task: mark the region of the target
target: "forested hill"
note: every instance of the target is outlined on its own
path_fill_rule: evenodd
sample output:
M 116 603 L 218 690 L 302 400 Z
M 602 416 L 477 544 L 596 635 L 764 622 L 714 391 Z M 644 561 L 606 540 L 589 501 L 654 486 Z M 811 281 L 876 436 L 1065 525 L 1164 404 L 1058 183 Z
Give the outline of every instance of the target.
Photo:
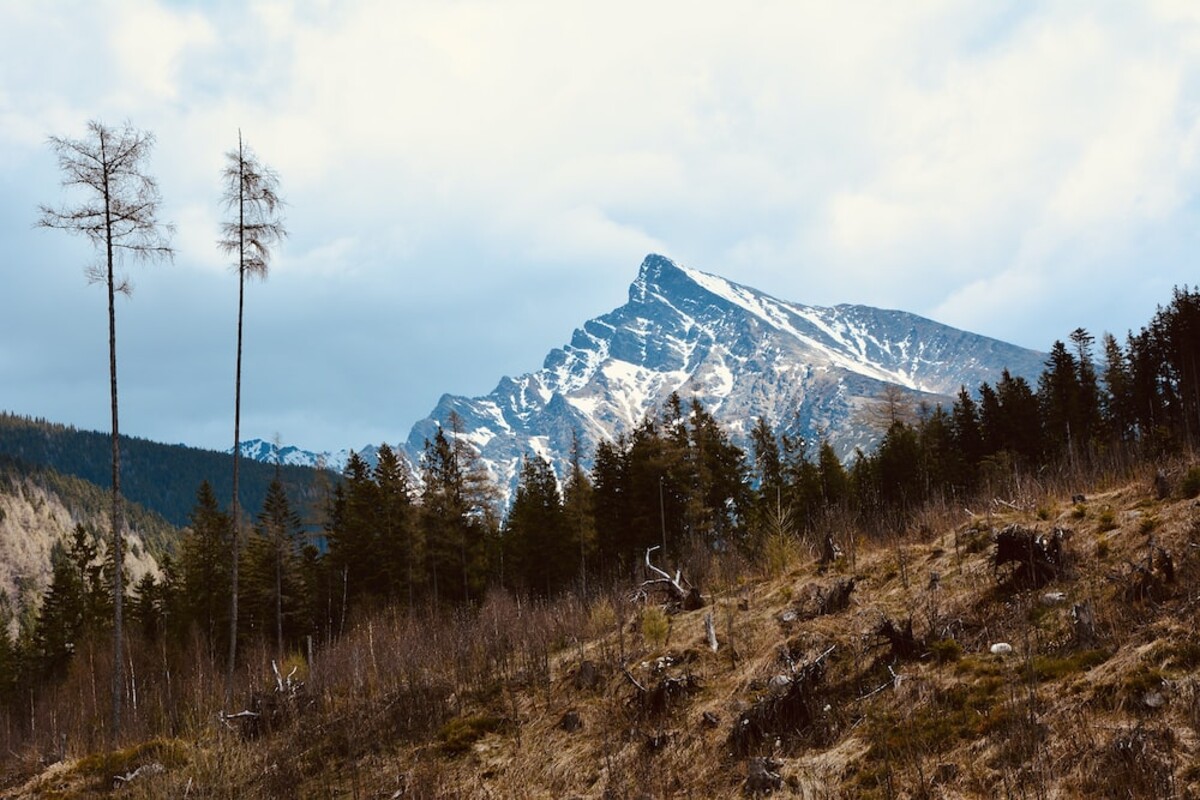
M 229 454 L 178 445 L 169 445 L 138 438 L 121 436 L 122 475 L 122 491 L 125 497 L 159 514 L 176 526 L 187 526 L 200 484 L 207 479 L 216 494 L 227 505 L 232 492 L 232 462 Z M 0 453 L 20 464 L 49 468 L 63 475 L 75 476 L 104 488 L 111 487 L 111 439 L 108 433 L 81 431 L 72 427 L 0 412 Z M 306 517 L 320 483 L 336 480 L 336 476 L 306 467 L 281 465 L 278 472 L 293 507 Z M 276 466 L 247 460 L 242 462 L 239 491 L 241 506 L 253 514 L 262 507 L 269 485 L 276 474 Z

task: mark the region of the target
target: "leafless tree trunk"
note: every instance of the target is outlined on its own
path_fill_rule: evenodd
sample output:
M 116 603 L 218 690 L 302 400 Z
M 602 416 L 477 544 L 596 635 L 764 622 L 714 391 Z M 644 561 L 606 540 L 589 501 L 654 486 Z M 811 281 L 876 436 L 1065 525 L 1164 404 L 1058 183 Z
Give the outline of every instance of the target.
M 49 142 L 63 173 L 63 186 L 83 189 L 86 198 L 77 205 L 58 208 L 40 206 L 37 225 L 85 235 L 97 249 L 103 249 L 104 261 L 86 268 L 89 282 L 104 282 L 107 288 L 112 461 L 111 480 L 111 540 L 114 566 L 111 581 L 113 599 L 114 661 L 112 692 L 112 742 L 116 741 L 120 734 L 124 677 L 123 626 L 124 509 L 121 495 L 115 300 L 116 293 L 130 294 L 130 283 L 115 270 L 123 253 L 138 259 L 172 259 L 174 252 L 169 241 L 174 227 L 160 222 L 157 215 L 160 197 L 156 181 L 144 171 L 154 140 L 153 134 L 134 129 L 127 122 L 119 131 L 92 120 L 84 140 L 50 137 Z
M 237 255 L 236 267 L 239 278 L 236 370 L 235 379 L 235 413 L 231 510 L 232 520 L 231 555 L 231 612 L 229 653 L 226 681 L 226 707 L 231 704 L 238 635 L 239 566 L 241 543 L 241 525 L 239 500 L 241 379 L 242 371 L 244 292 L 247 276 L 266 278 L 271 249 L 287 235 L 279 214 L 283 202 L 278 195 L 278 177 L 274 171 L 260 162 L 252 151 L 244 145 L 240 130 L 237 151 L 228 151 L 223 176 L 224 186 L 223 203 L 228 211 L 236 213 L 235 218 L 223 223 L 219 246 L 224 252 Z

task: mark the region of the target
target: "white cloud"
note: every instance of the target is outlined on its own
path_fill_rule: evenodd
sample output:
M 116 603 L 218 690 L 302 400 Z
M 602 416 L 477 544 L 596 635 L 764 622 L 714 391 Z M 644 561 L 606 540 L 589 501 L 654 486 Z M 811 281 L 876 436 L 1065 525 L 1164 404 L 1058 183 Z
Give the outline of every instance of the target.
M 555 283 L 557 316 L 524 314 L 508 326 L 559 324 L 597 314 L 594 290 L 617 297 L 645 251 L 656 250 L 792 300 L 869 303 L 917 310 L 977 330 L 1043 347 L 1066 315 L 1109 306 L 1131 281 L 1126 264 L 1136 261 L 1148 286 L 1182 282 L 1194 239 L 1200 122 L 1200 12 L 1188 1 L 1120 5 L 845 2 L 661 3 L 462 2 L 369 0 L 178 5 L 154 1 L 42 4 L 0 0 L 0 45 L 7 54 L 0 82 L 0 170 L 22 177 L 25 162 L 49 165 L 45 134 L 79 135 L 87 118 L 130 119 L 160 136 L 152 165 L 179 233 L 180 260 L 201 269 L 225 269 L 215 244 L 222 157 L 241 129 L 264 161 L 280 171 L 291 236 L 276 265 L 298 293 L 305 278 L 343 276 L 338 298 L 417 298 L 432 320 L 437 302 L 477 303 L 445 319 L 509 313 L 515 304 L 496 303 L 499 288 L 536 295 Z M 448 360 L 465 373 L 491 370 L 498 359 L 489 340 Z M 568 331 L 530 327 L 530 352 L 556 344 Z M 47 186 L 10 197 L 12 206 L 54 199 Z M 330 325 L 358 325 L 351 310 L 330 309 Z M 479 283 L 486 267 L 488 291 L 456 291 Z M 427 409 L 398 413 L 400 427 Z M 1118 330 L 1144 320 L 1113 321 Z

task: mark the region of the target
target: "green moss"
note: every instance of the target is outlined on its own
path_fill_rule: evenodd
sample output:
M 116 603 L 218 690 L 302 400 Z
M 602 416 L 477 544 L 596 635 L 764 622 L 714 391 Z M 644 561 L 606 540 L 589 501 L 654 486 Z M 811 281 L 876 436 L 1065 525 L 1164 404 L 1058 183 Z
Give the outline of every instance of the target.
M 1053 681 L 1072 675 L 1085 672 L 1106 661 L 1113 654 L 1109 651 L 1102 649 L 1094 649 L 1081 651 L 1059 656 L 1043 655 L 1032 658 L 1032 667 L 1035 678 L 1040 682 Z

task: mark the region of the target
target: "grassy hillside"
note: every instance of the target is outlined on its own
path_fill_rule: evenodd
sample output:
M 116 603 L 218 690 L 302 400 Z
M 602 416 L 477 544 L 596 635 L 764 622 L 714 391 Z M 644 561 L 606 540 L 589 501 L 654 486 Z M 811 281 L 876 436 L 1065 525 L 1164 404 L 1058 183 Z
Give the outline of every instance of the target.
M 212 485 L 215 493 L 227 503 L 232 491 L 232 461 L 228 454 L 177 445 L 168 445 L 137 438 L 122 436 L 122 491 L 126 497 L 159 514 L 175 526 L 187 526 L 199 485 L 206 480 Z M 0 412 L 0 454 L 27 465 L 48 467 L 62 475 L 77 477 L 103 488 L 111 486 L 111 439 L 108 433 L 80 431 L 70 427 Z M 261 507 L 268 487 L 277 472 L 275 466 L 243 459 L 239 487 L 241 506 L 254 514 Z M 279 473 L 293 507 L 307 509 L 313 500 L 315 484 L 325 479 L 314 469 L 283 465 Z
M 730 557 L 692 558 L 684 573 L 704 588 L 705 608 L 679 611 L 655 588 L 620 587 L 584 602 L 570 596 L 550 604 L 519 602 L 497 591 L 475 612 L 424 616 L 387 611 L 357 621 L 310 666 L 296 655 L 282 670 L 305 683 L 277 692 L 268 652 L 252 653 L 238 689 L 239 704 L 262 715 L 218 722 L 219 684 L 202 664 L 176 676 L 175 690 L 192 698 L 175 726 L 104 758 L 68 746 L 55 755 L 47 744 L 9 759 L 4 796 L 92 797 L 111 792 L 113 776 L 144 767 L 120 792 L 128 797 L 724 797 L 769 790 L 784 797 L 1193 797 L 1200 793 L 1200 638 L 1196 591 L 1200 570 L 1200 510 L 1185 465 L 1168 472 L 1169 488 L 1145 474 L 1093 487 L 1082 500 L 1032 484 L 1018 485 L 977 508 L 935 508 L 887 537 L 867 538 L 846 528 L 830 528 L 842 554 L 822 565 L 823 542 L 779 538 L 758 565 Z M 997 569 L 998 539 L 1012 541 L 1034 531 L 1054 556 L 1044 564 L 1037 548 Z M 140 673 L 145 704 L 160 702 L 163 680 L 149 668 Z M 709 647 L 705 620 L 711 613 L 719 649 Z

